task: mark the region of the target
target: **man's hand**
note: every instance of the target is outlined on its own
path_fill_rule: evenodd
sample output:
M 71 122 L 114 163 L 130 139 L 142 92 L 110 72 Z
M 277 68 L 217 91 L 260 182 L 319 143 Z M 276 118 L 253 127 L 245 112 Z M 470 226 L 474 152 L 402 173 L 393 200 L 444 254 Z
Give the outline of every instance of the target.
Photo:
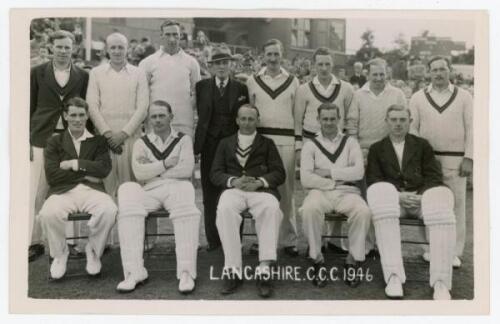
M 243 186 L 247 183 L 253 180 L 253 178 L 248 177 L 244 175 L 242 177 L 236 178 L 232 180 L 231 185 L 235 188 L 242 190 L 243 190 Z
M 128 137 L 128 133 L 127 135 L 124 131 L 120 131 L 118 132 L 112 132 L 110 137 L 108 140 L 108 141 L 111 145 L 109 146 L 116 147 L 120 147 Z
M 178 156 L 173 156 L 175 157 L 170 157 L 164 160 L 164 165 L 166 168 L 170 168 L 176 166 L 178 164 L 179 160 Z
M 419 208 L 420 206 L 421 200 L 421 196 L 419 195 L 407 192 L 401 192 L 399 195 L 400 206 L 406 209 L 412 209 Z
M 60 162 L 60 169 L 65 170 L 72 170 L 76 172 L 76 171 L 79 171 L 73 167 L 76 165 L 77 168 L 77 164 L 78 163 L 74 163 L 75 160 L 67 160 L 65 161 Z
M 316 169 L 312 172 L 315 174 L 321 176 L 319 177 L 327 178 L 331 178 L 331 173 L 329 169 Z
M 96 177 L 86 175 L 84 178 L 88 181 L 92 183 L 101 183 L 102 181 L 102 180 Z
M 473 168 L 473 160 L 469 158 L 466 158 L 464 157 L 461 163 L 459 171 L 459 175 L 462 177 L 466 177 L 472 174 Z
M 248 181 L 243 184 L 241 190 L 249 192 L 253 192 L 264 186 L 263 182 L 259 179 L 254 179 L 249 181 Z
M 140 164 L 145 164 L 152 163 L 152 161 L 147 158 L 148 157 L 142 156 L 138 158 L 137 161 Z
M 295 158 L 296 166 L 300 168 L 301 156 L 301 149 L 297 149 L 295 152 Z

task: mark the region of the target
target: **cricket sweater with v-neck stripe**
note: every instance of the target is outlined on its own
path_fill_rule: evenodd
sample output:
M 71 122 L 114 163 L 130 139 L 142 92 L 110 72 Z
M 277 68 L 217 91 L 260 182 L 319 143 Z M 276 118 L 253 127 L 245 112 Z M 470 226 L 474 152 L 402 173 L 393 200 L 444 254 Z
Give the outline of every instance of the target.
M 295 145 L 294 128 L 294 106 L 295 94 L 299 84 L 298 79 L 281 68 L 281 73 L 274 77 L 267 75 L 265 69 L 260 70 L 262 71 L 247 79 L 247 87 L 249 92 L 250 102 L 258 108 L 260 116 L 260 122 L 258 126 L 258 132 L 263 135 L 274 140 L 276 145 Z
M 143 184 L 145 190 L 149 190 L 175 179 L 189 179 L 192 175 L 194 167 L 194 158 L 192 140 L 189 136 L 173 130 L 164 142 L 159 136 L 152 132 L 137 140 L 134 145 L 132 156 L 132 167 L 135 177 Z M 166 168 L 165 162 L 170 159 L 178 159 L 177 163 L 172 167 Z
M 344 129 L 345 116 L 351 104 L 353 98 L 354 92 L 352 85 L 347 82 L 336 78 L 332 74 L 332 81 L 333 85 L 329 86 L 328 93 L 322 90 L 320 85 L 316 77 L 311 81 L 301 85 L 297 91 L 295 102 L 295 109 L 297 113 L 295 117 L 295 134 L 297 138 L 304 137 L 309 138 L 315 134 L 320 130 L 320 126 L 317 120 L 317 109 L 321 104 L 326 102 L 333 103 L 340 108 L 341 119 L 338 125 L 340 131 Z M 302 142 L 298 141 L 298 148 L 302 147 Z
M 443 167 L 451 169 L 458 169 L 463 157 L 473 158 L 473 100 L 471 95 L 465 90 L 451 84 L 443 92 L 437 92 L 431 85 L 419 91 L 413 95 L 410 101 L 410 107 L 413 120 L 410 126 L 410 132 L 423 138 L 429 141 L 440 161 Z

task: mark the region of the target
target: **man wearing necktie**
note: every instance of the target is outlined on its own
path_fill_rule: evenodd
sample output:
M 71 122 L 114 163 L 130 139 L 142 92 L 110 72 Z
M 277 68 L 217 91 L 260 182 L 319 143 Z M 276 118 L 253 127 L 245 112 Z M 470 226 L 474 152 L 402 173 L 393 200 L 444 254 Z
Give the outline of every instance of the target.
M 209 63 L 215 76 L 198 82 L 196 86 L 198 121 L 195 134 L 194 153 L 201 156 L 200 166 L 203 195 L 205 230 L 209 251 L 218 248 L 221 244 L 215 223 L 217 203 L 221 190 L 210 182 L 209 175 L 217 146 L 221 139 L 237 132 L 236 113 L 239 107 L 248 102 L 248 94 L 247 87 L 234 79 L 230 77 L 233 59 L 228 48 L 222 46 L 214 49 Z

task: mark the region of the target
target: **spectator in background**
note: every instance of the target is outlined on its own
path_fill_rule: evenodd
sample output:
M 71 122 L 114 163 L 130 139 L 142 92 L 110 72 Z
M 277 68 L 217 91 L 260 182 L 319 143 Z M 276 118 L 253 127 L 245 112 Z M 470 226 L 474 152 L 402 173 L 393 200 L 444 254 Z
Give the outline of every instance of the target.
M 130 64 L 137 66 L 141 60 L 144 55 L 144 48 L 140 45 L 136 39 L 131 39 L 129 43 L 129 46 L 127 54 L 127 59 Z
M 311 71 L 311 61 L 307 59 L 305 59 L 300 63 L 298 72 L 297 77 L 299 80 L 300 84 L 302 84 L 308 82 L 312 80 Z
M 363 64 L 360 62 L 355 62 L 353 66 L 354 70 L 354 75 L 352 76 L 351 77 L 349 81 L 353 86 L 357 85 L 359 89 L 360 88 L 363 87 L 367 80 L 366 78 L 367 77 L 362 74 L 363 68 Z
M 30 66 L 32 67 L 48 62 L 50 59 L 49 53 L 49 49 L 47 45 L 45 44 L 41 44 L 40 46 L 39 44 L 38 55 L 30 59 Z
M 338 77 L 340 80 L 347 81 L 346 71 L 345 68 L 340 68 L 338 73 Z
M 141 44 L 144 49 L 143 57 L 142 57 L 143 59 L 151 55 L 156 52 L 156 50 L 154 46 L 153 46 L 149 37 L 143 37 L 141 40 Z

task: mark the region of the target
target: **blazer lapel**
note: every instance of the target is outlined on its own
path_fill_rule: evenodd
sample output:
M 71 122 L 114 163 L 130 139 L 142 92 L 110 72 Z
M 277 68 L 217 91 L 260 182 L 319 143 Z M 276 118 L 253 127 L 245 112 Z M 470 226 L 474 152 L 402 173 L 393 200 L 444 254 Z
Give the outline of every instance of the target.
M 81 72 L 77 69 L 75 67 L 72 63 L 71 65 L 70 76 L 67 84 L 65 87 L 65 93 L 68 93 L 80 82 L 81 78 Z
M 397 156 L 391 141 L 389 137 L 384 138 L 384 155 L 393 166 L 396 170 L 401 171 L 401 168 L 399 164 Z
M 78 155 L 75 148 L 70 134 L 68 130 L 66 130 L 62 135 L 62 146 L 65 151 L 69 154 L 71 158 L 78 158 Z
M 252 147 L 249 153 L 248 159 L 247 160 L 245 166 L 251 161 L 253 155 L 257 148 L 261 146 L 263 143 L 263 139 L 261 134 L 257 133 L 253 143 L 252 142 Z
M 55 78 L 54 70 L 52 61 L 49 61 L 46 65 L 46 67 L 44 73 L 44 77 L 45 81 L 48 86 L 48 87 L 56 96 L 57 100 L 61 101 L 60 100 L 60 95 L 57 90 L 60 87 L 57 82 Z
M 405 170 L 409 162 L 415 153 L 416 151 L 416 147 L 414 147 L 418 144 L 413 140 L 413 137 L 406 135 L 402 162 L 403 170 Z
M 89 153 L 94 145 L 93 144 L 96 138 L 95 135 L 94 137 L 88 138 L 85 140 L 81 142 L 79 158 L 87 158 Z
M 227 87 L 229 92 L 228 94 L 229 96 L 229 107 L 231 111 L 235 108 L 235 106 L 237 98 L 238 93 L 237 92 L 237 88 L 236 81 L 230 78 L 229 79 Z

